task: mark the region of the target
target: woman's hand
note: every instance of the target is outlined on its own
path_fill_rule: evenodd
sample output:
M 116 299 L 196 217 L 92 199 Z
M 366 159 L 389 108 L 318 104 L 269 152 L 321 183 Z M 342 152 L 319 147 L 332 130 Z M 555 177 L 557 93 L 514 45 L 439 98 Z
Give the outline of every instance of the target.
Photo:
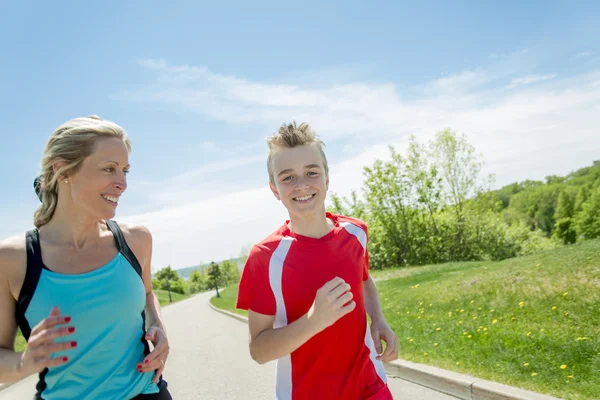
M 68 336 L 74 333 L 75 328 L 71 326 L 63 326 L 71 321 L 71 317 L 60 315 L 59 307 L 53 307 L 48 317 L 44 319 L 32 329 L 25 352 L 23 354 L 18 368 L 28 374 L 38 373 L 42 371 L 46 368 L 62 365 L 68 362 L 68 357 L 64 356 L 57 358 L 52 357 L 53 353 L 59 352 L 71 349 L 77 346 L 77 342 L 71 341 L 59 342 L 55 342 L 56 339 Z
M 153 343 L 154 347 L 153 351 L 145 357 L 142 363 L 138 364 L 138 372 L 143 373 L 143 372 L 156 371 L 153 381 L 154 383 L 158 383 L 164 369 L 167 358 L 170 350 L 168 340 L 165 332 L 160 327 L 152 327 L 148 328 L 145 338 Z

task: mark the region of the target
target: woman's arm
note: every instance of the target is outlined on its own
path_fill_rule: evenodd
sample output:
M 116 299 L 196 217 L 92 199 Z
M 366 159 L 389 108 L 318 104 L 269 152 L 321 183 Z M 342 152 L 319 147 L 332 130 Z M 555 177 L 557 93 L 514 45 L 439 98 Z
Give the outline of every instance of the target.
M 77 346 L 71 342 L 55 343 L 54 339 L 70 335 L 69 327 L 64 325 L 70 321 L 67 316 L 62 316 L 59 309 L 49 306 L 49 316 L 32 328 L 28 343 L 25 352 L 15 352 L 14 345 L 17 329 L 15 317 L 16 300 L 22 287 L 25 276 L 26 264 L 26 255 L 24 239 L 16 238 L 0 243 L 0 382 L 5 383 L 18 381 L 30 375 L 41 371 L 48 367 L 62 365 L 69 361 L 66 357 L 56 358 L 51 358 L 52 353 L 67 350 Z
M 146 339 L 152 342 L 154 346 L 154 350 L 150 353 L 138 367 L 139 372 L 157 371 L 153 381 L 158 382 L 164 368 L 169 352 L 169 346 L 166 334 L 166 329 L 162 317 L 158 299 L 152 290 L 151 262 L 152 252 L 152 236 L 148 229 L 142 226 L 130 226 L 123 230 L 128 232 L 126 234 L 126 239 L 141 265 L 142 269 L 142 276 L 146 293 L 146 306 L 145 310 L 146 318 Z

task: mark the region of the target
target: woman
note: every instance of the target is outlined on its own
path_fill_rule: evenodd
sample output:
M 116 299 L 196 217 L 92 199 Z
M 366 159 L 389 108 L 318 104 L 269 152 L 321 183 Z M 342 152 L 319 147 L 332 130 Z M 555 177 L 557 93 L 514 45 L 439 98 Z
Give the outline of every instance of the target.
M 131 145 L 127 134 L 115 123 L 92 116 L 70 120 L 57 129 L 46 144 L 42 161 L 42 175 L 36 181 L 36 190 L 43 204 L 34 214 L 35 230 L 0 243 L 0 382 L 14 382 L 36 372 L 40 374 L 35 399 L 172 399 L 161 376 L 169 351 L 169 347 L 157 299 L 151 290 L 151 262 L 152 240 L 150 232 L 142 226 L 119 225 L 112 220 L 120 198 L 127 186 L 126 177 L 130 167 L 128 161 Z M 13 351 L 17 324 L 28 342 L 27 349 L 22 354 Z M 153 342 L 154 348 L 151 353 L 148 341 Z

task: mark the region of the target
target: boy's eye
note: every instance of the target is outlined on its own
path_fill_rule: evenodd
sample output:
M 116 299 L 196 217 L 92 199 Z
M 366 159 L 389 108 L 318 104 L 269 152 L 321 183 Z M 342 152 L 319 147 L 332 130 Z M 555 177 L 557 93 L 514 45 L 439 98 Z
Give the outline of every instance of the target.
M 292 176 L 287 176 L 281 181 L 288 181 L 292 179 Z
M 309 171 L 307 174 L 310 176 L 314 176 L 319 174 L 318 173 L 313 171 Z

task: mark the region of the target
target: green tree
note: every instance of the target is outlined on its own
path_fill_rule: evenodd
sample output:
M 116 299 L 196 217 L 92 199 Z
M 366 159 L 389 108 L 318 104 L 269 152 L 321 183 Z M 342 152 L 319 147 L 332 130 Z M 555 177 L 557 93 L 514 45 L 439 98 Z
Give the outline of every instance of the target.
M 600 237 L 600 185 L 594 189 L 588 200 L 581 205 L 581 211 L 575 216 L 577 233 L 587 239 L 591 239 Z
M 156 272 L 155 279 L 159 288 L 163 290 L 167 290 L 169 295 L 169 301 L 172 302 L 171 293 L 172 292 L 183 294 L 186 292 L 185 285 L 178 272 L 172 269 L 170 265 Z M 154 282 L 153 285 L 154 288 Z
M 209 279 L 206 273 L 199 269 L 193 271 L 190 275 L 190 282 L 189 289 L 190 293 L 198 293 L 207 290 L 211 288 L 210 286 Z
M 473 252 L 473 246 L 468 243 L 467 224 L 468 214 L 476 213 L 478 209 L 469 208 L 473 203 L 468 200 L 479 196 L 489 188 L 480 175 L 483 164 L 482 156 L 476 154 L 475 149 L 467 140 L 464 134 L 460 135 L 451 130 L 447 129 L 436 134 L 434 141 L 430 144 L 432 161 L 441 178 L 443 189 L 441 194 L 445 206 L 453 210 L 455 231 L 453 241 L 450 247 L 452 254 L 451 258 L 455 260 L 465 260 L 477 258 Z
M 160 281 L 166 280 L 173 281 L 177 281 L 181 280 L 181 277 L 180 277 L 178 272 L 174 270 L 173 271 L 170 265 L 160 270 L 156 273 L 156 278 Z
M 221 277 L 220 281 L 223 286 L 227 286 L 231 284 L 235 284 L 239 282 L 240 278 L 240 272 L 237 263 L 230 260 L 225 260 L 220 264 Z
M 218 292 L 218 287 L 219 281 L 221 277 L 221 272 L 218 264 L 211 262 L 208 268 L 208 272 L 207 272 L 209 279 L 210 286 L 215 288 L 216 293 L 216 297 L 220 297 L 219 290 Z

